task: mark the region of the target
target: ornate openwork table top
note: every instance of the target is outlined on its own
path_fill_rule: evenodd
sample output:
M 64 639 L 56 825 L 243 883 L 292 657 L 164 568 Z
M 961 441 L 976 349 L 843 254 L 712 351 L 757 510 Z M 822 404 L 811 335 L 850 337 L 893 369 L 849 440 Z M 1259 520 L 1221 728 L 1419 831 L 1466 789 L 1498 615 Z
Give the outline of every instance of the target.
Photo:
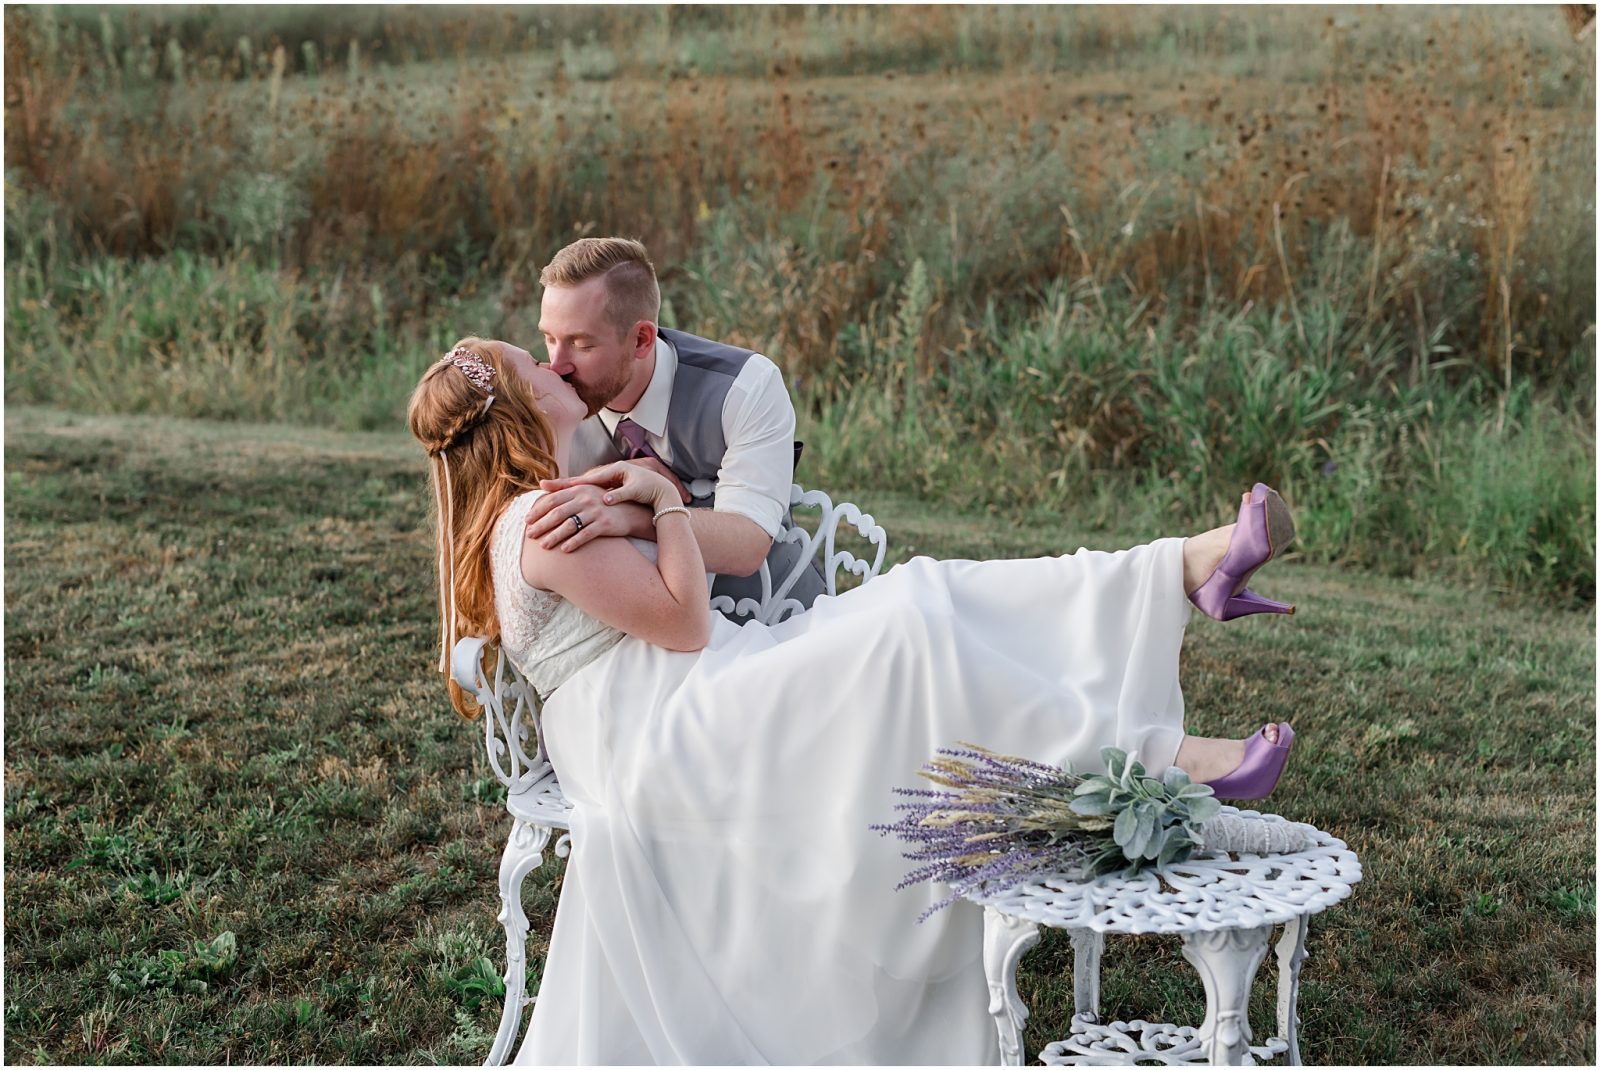
M 1127 879 L 1112 874 L 1085 881 L 1068 874 L 1045 874 L 995 894 L 975 893 L 967 898 L 1012 917 L 1054 927 L 1123 933 L 1189 933 L 1252 928 L 1285 923 L 1302 915 L 1317 913 L 1347 897 L 1363 874 L 1357 858 L 1344 842 L 1309 825 L 1301 825 L 1309 840 L 1306 849 L 1289 854 L 1205 854 Z M 1281 816 L 1225 807 L 1223 812 L 1271 822 L 1285 822 Z

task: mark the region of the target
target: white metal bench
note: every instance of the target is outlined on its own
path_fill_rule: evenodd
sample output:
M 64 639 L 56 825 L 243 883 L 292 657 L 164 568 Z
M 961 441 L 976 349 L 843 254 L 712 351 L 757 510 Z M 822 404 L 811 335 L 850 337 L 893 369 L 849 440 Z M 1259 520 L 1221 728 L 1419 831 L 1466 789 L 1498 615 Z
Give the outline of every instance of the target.
M 499 870 L 500 911 L 497 918 L 507 937 L 506 995 L 501 1021 L 486 1065 L 503 1065 L 511 1056 L 525 1008 L 536 998 L 525 993 L 527 918 L 520 899 L 524 877 L 542 864 L 544 850 L 557 829 L 562 833 L 554 848 L 557 857 L 566 858 L 571 849 L 569 816 L 572 809 L 543 748 L 537 695 L 507 659 L 496 652 L 492 672 L 484 668 L 486 637 L 466 637 L 456 643 L 452 658 L 452 677 L 482 705 L 486 752 L 494 775 L 507 787 L 507 809 L 514 820 Z M 828 594 L 837 594 L 841 572 L 866 582 L 879 574 L 887 548 L 884 529 L 852 503 L 834 504 L 826 493 L 791 487 L 791 508 L 819 511 L 814 533 L 796 525 L 779 536 L 802 545 L 802 552 L 791 574 L 782 578 L 775 589 L 766 563 L 760 568 L 762 599 L 741 598 L 736 606 L 727 595 L 711 599 L 711 608 L 742 619 L 776 623 L 803 609 L 797 600 L 787 597 L 793 585 L 818 554 Z M 872 547 L 871 562 L 837 546 L 839 524 L 845 523 Z

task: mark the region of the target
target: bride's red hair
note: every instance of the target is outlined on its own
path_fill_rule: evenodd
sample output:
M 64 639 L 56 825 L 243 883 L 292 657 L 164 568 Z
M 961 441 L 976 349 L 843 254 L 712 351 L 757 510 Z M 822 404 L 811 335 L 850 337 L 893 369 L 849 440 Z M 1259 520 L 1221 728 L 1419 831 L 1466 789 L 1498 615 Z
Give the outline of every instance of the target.
M 469 336 L 453 346 L 494 369 L 491 404 L 485 410 L 486 392 L 447 358 L 428 368 L 409 399 L 408 428 L 430 456 L 430 483 L 434 492 L 435 548 L 439 574 L 442 662 L 453 707 L 464 717 L 474 719 L 482 710 L 449 677 L 450 648 L 461 635 L 485 635 L 498 647 L 500 630 L 495 606 L 490 553 L 495 526 L 506 506 L 518 495 L 537 488 L 540 479 L 555 478 L 554 436 L 549 420 L 537 406 L 531 387 L 502 357 L 499 343 Z

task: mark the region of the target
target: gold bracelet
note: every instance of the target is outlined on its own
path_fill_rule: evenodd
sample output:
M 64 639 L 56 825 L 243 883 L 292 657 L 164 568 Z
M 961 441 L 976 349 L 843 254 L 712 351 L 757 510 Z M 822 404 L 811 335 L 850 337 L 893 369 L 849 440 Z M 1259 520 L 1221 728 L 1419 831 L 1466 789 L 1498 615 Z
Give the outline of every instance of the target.
M 672 513 L 682 513 L 688 517 L 690 511 L 686 506 L 679 505 L 665 507 L 653 515 L 652 524 L 658 524 L 660 519 L 665 516 Z

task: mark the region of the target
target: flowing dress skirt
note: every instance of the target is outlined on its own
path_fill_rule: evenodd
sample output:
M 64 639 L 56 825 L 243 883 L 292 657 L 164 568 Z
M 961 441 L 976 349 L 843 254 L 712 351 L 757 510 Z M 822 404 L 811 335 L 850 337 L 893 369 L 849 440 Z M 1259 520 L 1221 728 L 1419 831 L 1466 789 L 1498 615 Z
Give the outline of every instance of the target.
M 1098 751 L 1109 744 L 1133 751 L 1156 776 L 1171 762 L 1183 737 L 1178 655 L 1190 608 L 1182 589 L 1182 539 L 1169 539 L 1115 553 L 1083 550 L 1058 558 L 978 562 L 917 559 L 773 627 L 716 620 L 709 647 L 697 653 L 670 652 L 628 637 L 561 685 L 544 706 L 546 745 L 570 801 L 573 846 L 535 1007 L 519 1064 L 981 1064 L 999 1059 L 981 960 L 982 911 L 961 901 L 920 924 L 916 918 L 948 891 L 925 885 L 894 891 L 911 864 L 868 824 L 895 820 L 893 786 L 926 786 L 915 773 L 937 748 L 962 743 L 1102 772 Z

